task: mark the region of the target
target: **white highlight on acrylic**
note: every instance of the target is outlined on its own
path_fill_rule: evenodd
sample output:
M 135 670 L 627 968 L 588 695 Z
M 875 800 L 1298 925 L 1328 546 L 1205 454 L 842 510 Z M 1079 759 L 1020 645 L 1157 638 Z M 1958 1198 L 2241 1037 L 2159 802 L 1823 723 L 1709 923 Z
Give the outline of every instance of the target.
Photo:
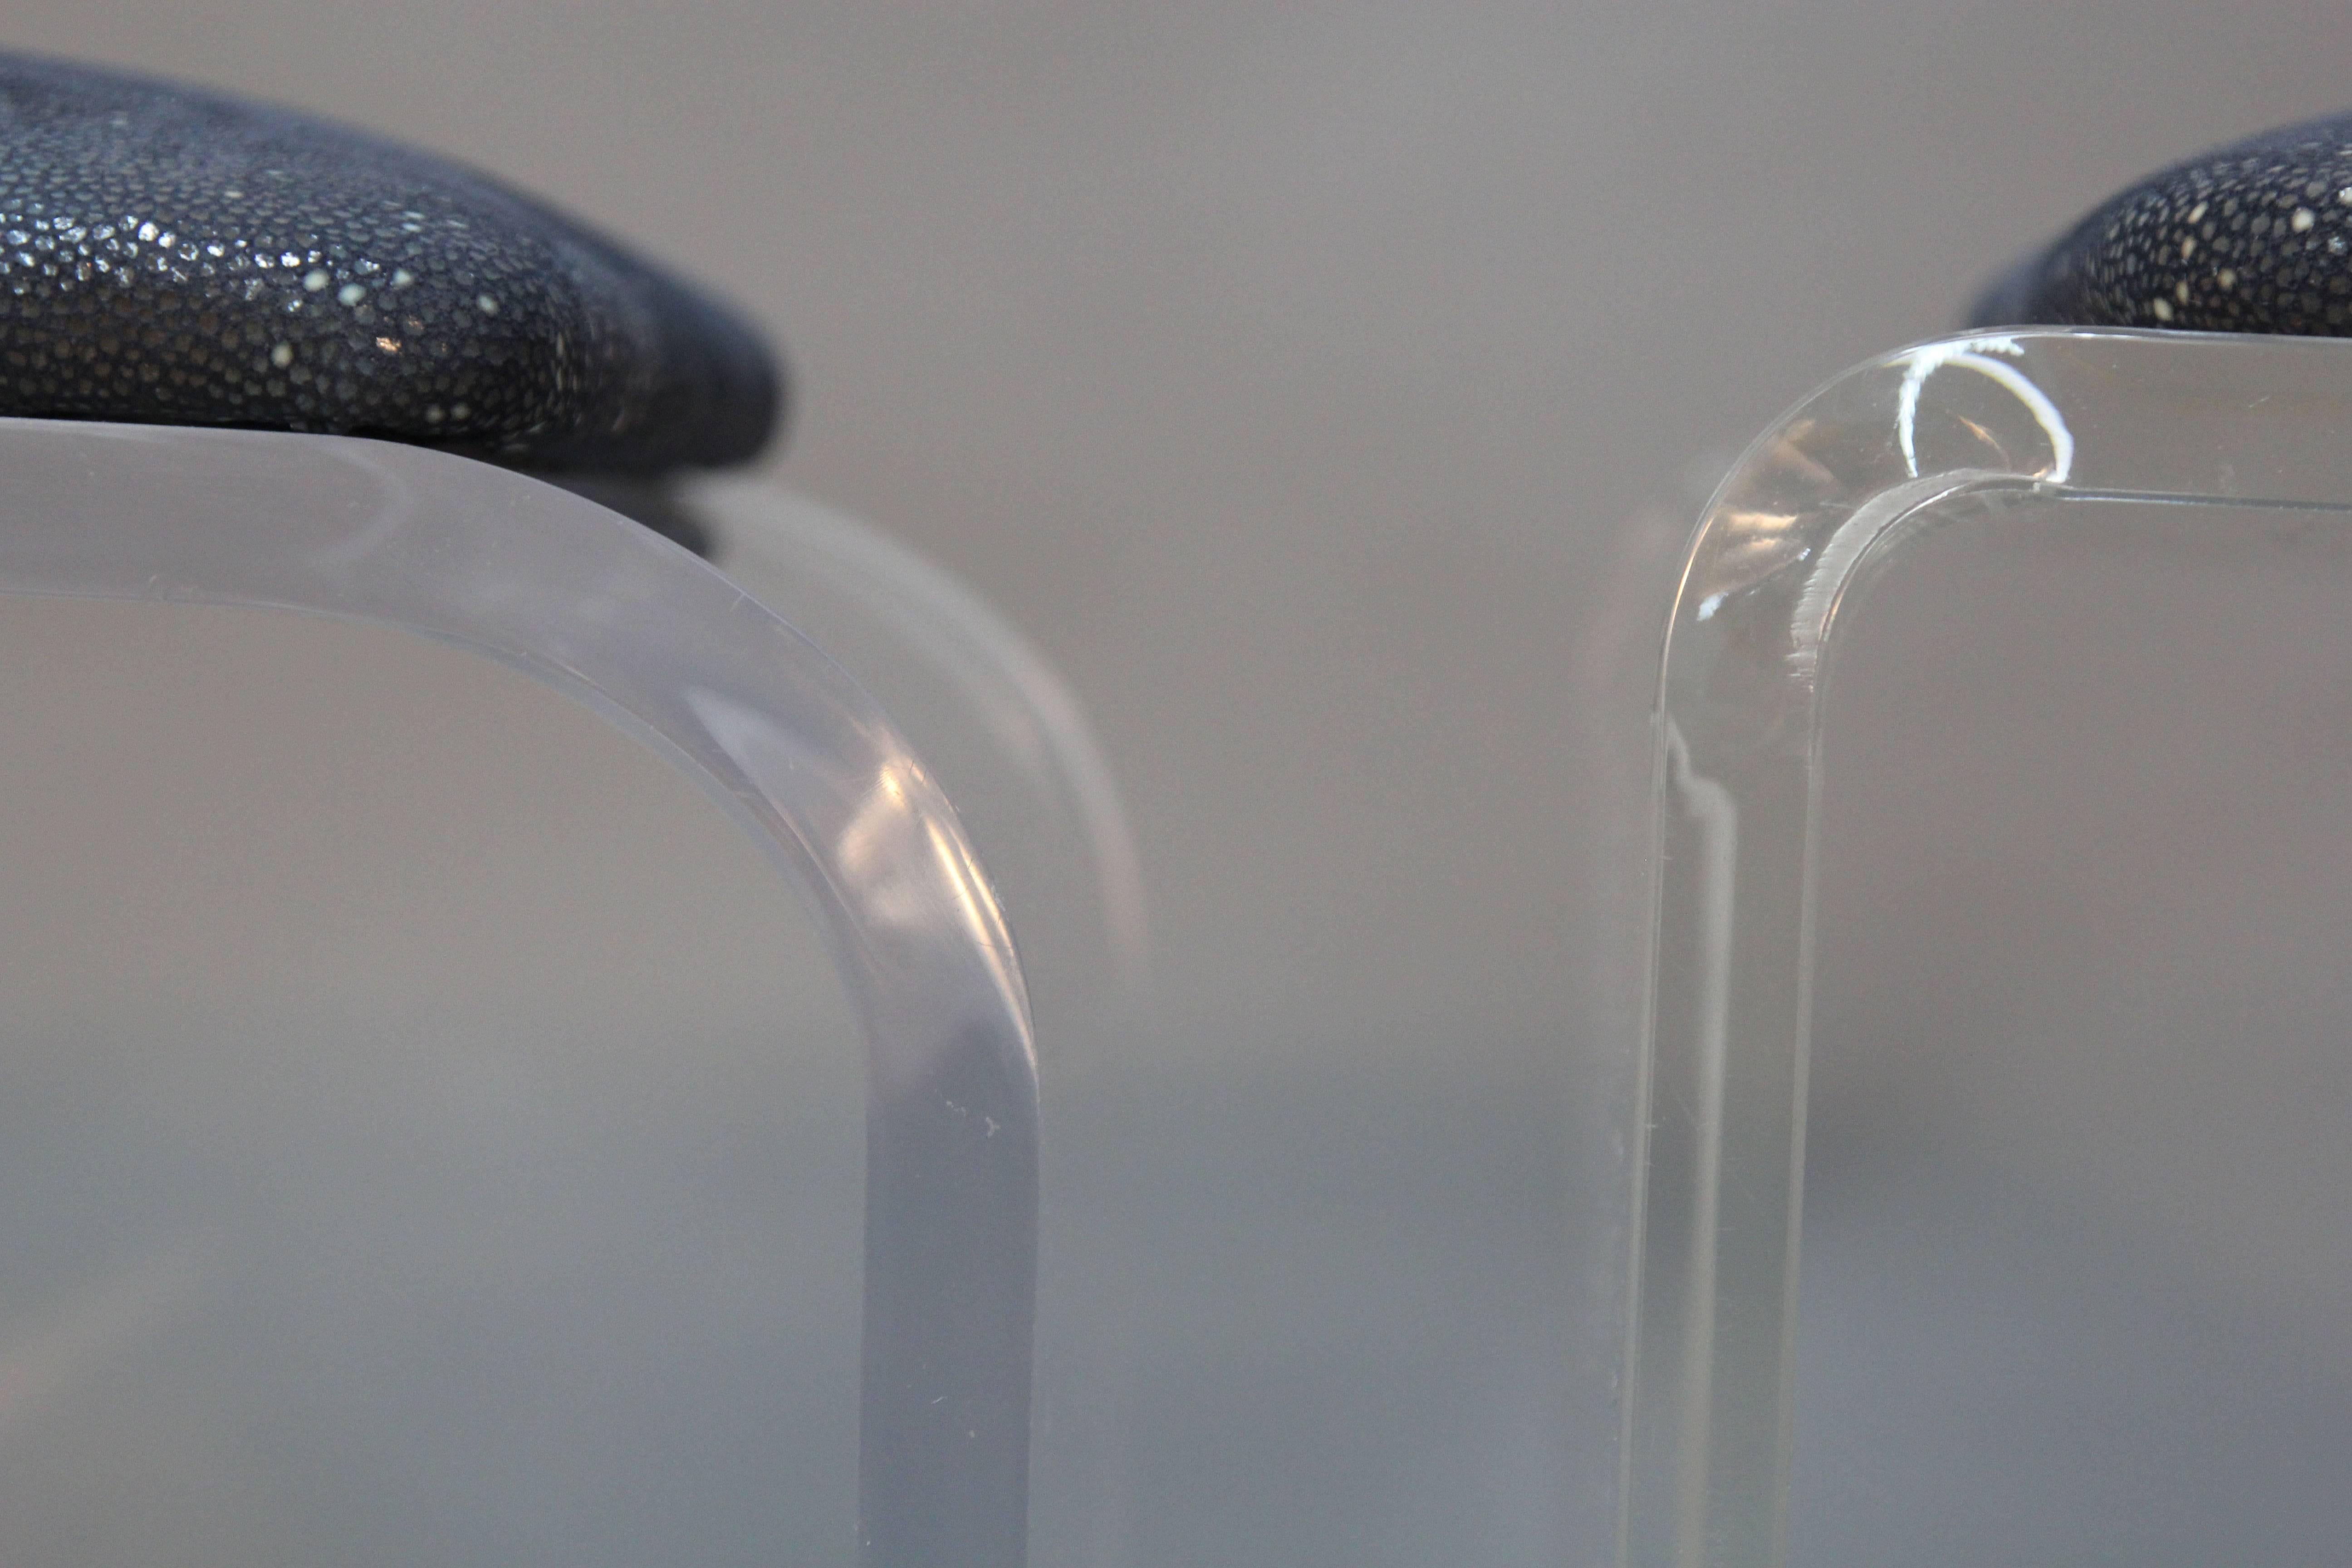
M 1966 368 L 1991 380 L 2019 399 L 2042 430 L 2051 447 L 2050 468 L 2034 477 L 2045 482 L 2063 482 L 2071 472 L 2075 443 L 2062 414 L 2046 394 L 2008 360 L 2022 356 L 2022 349 L 2012 336 L 1986 336 L 1924 346 L 1899 358 L 1904 373 L 1897 398 L 1896 434 L 1910 480 L 1881 489 L 1864 500 L 1823 540 L 1796 598 L 1790 626 L 1790 671 L 1800 683 L 1810 685 L 1817 675 L 1821 652 L 1840 599 L 1855 567 L 1885 531 L 1961 477 L 1961 470 L 1922 478 L 1917 454 L 1916 427 L 1921 393 L 1928 378 L 1945 366 Z
M 2061 412 L 2045 393 L 2015 366 L 1993 355 L 2021 357 L 2023 351 L 2013 336 L 1985 336 L 1923 346 L 1903 356 L 1905 374 L 1898 394 L 1897 435 L 1908 474 L 1916 479 L 1920 473 L 1916 451 L 1916 426 L 1921 392 L 1928 378 L 1946 365 L 1972 370 L 1996 382 L 2022 403 L 2050 440 L 2053 460 L 2049 471 L 2041 477 L 2051 482 L 2063 482 L 2071 471 L 2075 441 Z

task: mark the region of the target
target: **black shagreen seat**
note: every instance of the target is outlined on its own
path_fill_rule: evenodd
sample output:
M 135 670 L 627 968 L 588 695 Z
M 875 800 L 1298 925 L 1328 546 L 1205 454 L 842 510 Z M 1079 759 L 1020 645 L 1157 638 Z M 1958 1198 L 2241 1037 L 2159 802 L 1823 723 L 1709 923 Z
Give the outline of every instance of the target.
M 2304 335 L 2352 335 L 2352 114 L 2286 127 L 2211 152 L 2146 178 L 2105 202 L 2060 239 L 2009 272 L 1970 311 L 1971 325 L 2088 325 Z
M 429 155 L 307 116 L 112 72 L 0 53 L 0 415 L 356 434 L 442 447 L 529 468 L 634 477 L 742 461 L 761 450 L 781 414 L 781 374 L 753 328 L 728 309 L 580 225 L 490 180 Z

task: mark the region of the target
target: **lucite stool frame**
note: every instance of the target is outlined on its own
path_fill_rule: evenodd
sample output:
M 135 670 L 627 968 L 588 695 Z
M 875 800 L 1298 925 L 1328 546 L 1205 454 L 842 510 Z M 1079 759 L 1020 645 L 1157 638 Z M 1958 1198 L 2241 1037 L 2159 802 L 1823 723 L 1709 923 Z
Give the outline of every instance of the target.
M 866 1033 L 868 1088 L 859 1520 L 861 1561 L 878 1567 L 948 1563 L 1014 1568 L 1024 1557 L 1038 1183 L 1035 1058 L 1023 976 L 998 904 L 952 809 L 886 716 L 829 658 L 715 570 L 614 512 L 534 479 L 430 450 L 338 437 L 0 419 L 0 595 L 264 607 L 389 626 L 474 650 L 582 701 L 668 759 L 733 817 L 818 911 Z
M 1707 505 L 1672 609 L 1657 710 L 1652 982 L 1638 1121 L 1641 1140 L 1622 1447 L 1622 1561 L 1644 1568 L 1776 1568 L 1785 1558 L 1821 772 L 1819 697 L 1843 599 L 1927 530 L 2002 495 L 2068 500 L 2213 500 L 2298 512 L 2328 528 L 2351 527 L 2352 342 L 2178 333 L 2024 329 L 1931 342 L 1861 365 L 1806 399 L 1748 450 Z

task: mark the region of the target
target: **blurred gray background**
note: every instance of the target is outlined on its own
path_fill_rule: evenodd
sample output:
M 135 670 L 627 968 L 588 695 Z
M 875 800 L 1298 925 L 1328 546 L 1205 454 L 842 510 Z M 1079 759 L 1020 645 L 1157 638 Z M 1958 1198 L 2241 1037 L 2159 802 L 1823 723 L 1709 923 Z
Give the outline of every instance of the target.
M 2344 106 L 2352 27 L 2336 6 L 2002 0 L 1598 7 L 1523 5 L 791 4 L 18 0 L 0 20 L 0 43 L 169 73 L 323 111 L 448 153 L 549 196 L 746 303 L 788 347 L 798 404 L 780 476 L 914 542 L 982 588 L 1063 668 L 1094 715 L 1139 832 L 1156 936 L 1156 1021 L 1109 1072 L 1049 1100 L 1050 1126 L 1099 1184 L 1087 1244 L 1134 1286 L 1134 1340 L 1098 1517 L 1057 1503 L 1039 1543 L 1059 1562 L 1372 1564 L 1593 1562 L 1607 1436 L 1580 1416 L 1612 1285 L 1565 1262 L 1610 1253 L 1604 1235 L 1640 952 L 1628 917 L 1646 754 L 1642 716 L 1673 552 L 1713 476 L 1780 409 L 1856 358 L 1944 330 L 1988 272 L 2138 172 L 2247 131 Z

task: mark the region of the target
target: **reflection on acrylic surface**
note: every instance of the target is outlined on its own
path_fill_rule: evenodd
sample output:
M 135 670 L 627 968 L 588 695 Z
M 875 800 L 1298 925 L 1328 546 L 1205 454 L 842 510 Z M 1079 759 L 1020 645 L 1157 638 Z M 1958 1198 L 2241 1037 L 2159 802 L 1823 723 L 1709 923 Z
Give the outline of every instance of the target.
M 864 1087 L 858 1031 L 818 931 L 740 830 L 663 760 L 582 707 L 488 662 L 401 634 L 278 614 L 201 607 L 10 599 L 0 607 L 0 727 L 44 741 L 0 755 L 0 1179 L 12 1197 L 0 1219 L 0 1551 L 12 1568 L 142 1561 L 212 1564 L 846 1563 L 854 1558 Z

